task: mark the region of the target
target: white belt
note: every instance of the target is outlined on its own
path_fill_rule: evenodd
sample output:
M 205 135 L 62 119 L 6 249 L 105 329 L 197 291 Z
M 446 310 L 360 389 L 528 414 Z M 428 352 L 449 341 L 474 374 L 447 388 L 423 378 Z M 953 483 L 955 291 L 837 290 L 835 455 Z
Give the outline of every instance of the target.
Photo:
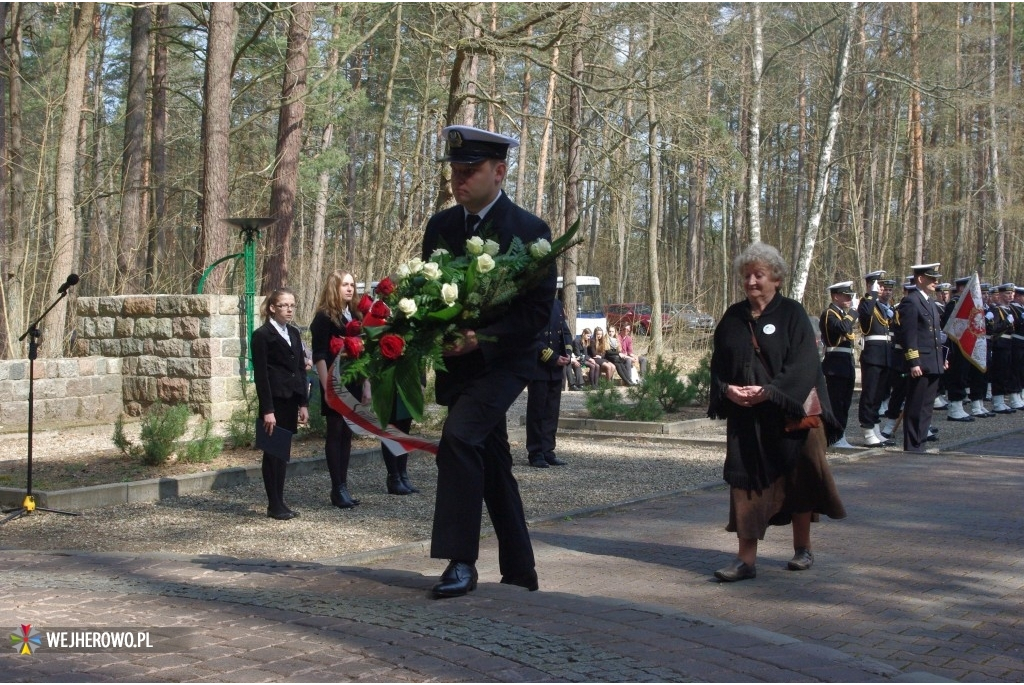
M 1000 337 L 1003 339 L 1012 339 L 1014 336 L 1010 334 L 1002 334 Z
M 1017 334 L 1013 334 L 1012 337 L 1014 339 L 1020 340 L 1024 340 L 1024 335 Z
M 853 354 L 853 349 L 848 347 L 826 347 L 825 350 L 826 353 L 837 352 L 842 352 L 846 353 Z
M 870 335 L 863 338 L 864 342 L 871 341 L 882 341 L 889 342 L 889 336 L 885 335 Z

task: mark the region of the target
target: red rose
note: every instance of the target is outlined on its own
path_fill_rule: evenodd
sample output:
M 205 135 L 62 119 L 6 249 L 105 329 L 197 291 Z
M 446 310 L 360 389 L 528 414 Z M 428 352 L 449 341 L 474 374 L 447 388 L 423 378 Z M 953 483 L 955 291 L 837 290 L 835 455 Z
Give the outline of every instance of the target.
M 357 308 L 359 312 L 365 316 L 370 309 L 373 302 L 372 298 L 368 295 L 364 293 L 358 303 Z
M 398 359 L 404 353 L 405 341 L 401 336 L 389 333 L 381 337 L 380 342 L 380 347 L 382 355 L 387 359 L 392 360 Z
M 391 315 L 390 308 L 381 300 L 375 300 L 369 310 L 369 315 L 375 318 L 385 320 Z
M 364 343 L 360 337 L 344 337 L 344 348 L 346 356 L 353 359 L 357 358 L 364 352 Z
M 346 324 L 345 332 L 346 336 L 353 337 L 357 337 L 361 335 L 362 329 L 362 323 L 357 320 L 353 320 Z
M 386 297 L 394 292 L 396 287 L 394 283 L 389 277 L 386 277 L 378 283 L 376 287 L 376 292 L 383 297 Z
M 384 326 L 387 324 L 386 320 L 382 319 L 376 317 L 371 314 L 367 314 L 364 318 L 362 324 L 365 327 L 375 327 Z
M 336 357 L 344 346 L 344 340 L 339 336 L 332 336 L 329 343 L 329 349 L 332 357 Z

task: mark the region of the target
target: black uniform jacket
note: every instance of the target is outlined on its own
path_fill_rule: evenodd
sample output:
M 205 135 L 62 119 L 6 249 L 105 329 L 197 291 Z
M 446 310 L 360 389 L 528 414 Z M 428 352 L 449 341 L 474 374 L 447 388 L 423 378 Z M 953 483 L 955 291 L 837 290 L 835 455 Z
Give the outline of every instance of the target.
M 890 325 L 893 314 L 893 310 L 889 305 L 879 301 L 876 293 L 870 292 L 864 295 L 858 306 L 858 318 L 864 341 L 864 345 L 860 358 L 862 364 L 867 364 L 886 367 L 892 366 L 892 351 L 888 340 L 890 336 Z
M 828 376 L 836 376 L 850 378 L 855 378 L 855 370 L 853 350 L 853 327 L 854 319 L 852 311 L 845 311 L 832 302 L 822 314 L 819 321 L 819 328 L 822 338 L 822 342 L 826 349 L 822 364 L 823 373 Z
M 557 364 L 559 356 L 571 357 L 573 353 L 573 340 L 564 315 L 562 304 L 557 298 L 552 305 L 550 318 L 547 326 L 538 334 L 536 346 L 536 358 L 538 363 L 533 376 L 533 380 L 561 381 L 564 374 L 564 367 Z
M 289 324 L 288 329 L 291 344 L 286 342 L 271 322 L 267 321 L 253 332 L 251 341 L 254 378 L 259 404 L 259 416 L 274 412 L 274 398 L 289 398 L 295 396 L 300 398 L 299 406 L 308 406 L 308 384 L 305 368 L 305 359 L 298 330 Z
M 896 342 L 901 345 L 907 367 L 919 366 L 924 374 L 942 374 L 944 360 L 941 351 L 941 330 L 938 311 L 932 301 L 917 290 L 911 290 L 901 301 L 897 308 L 896 319 Z
M 439 404 L 448 405 L 459 393 L 464 384 L 498 366 L 522 376 L 526 382 L 532 377 L 537 361 L 532 352 L 537 334 L 548 322 L 556 288 L 556 269 L 552 266 L 549 276 L 543 283 L 519 295 L 500 320 L 476 330 L 478 336 L 492 339 L 480 341 L 478 348 L 471 353 L 445 358 L 446 371 L 438 371 L 436 381 L 436 397 Z M 514 237 L 518 237 L 527 245 L 540 238 L 551 240 L 551 232 L 546 222 L 514 204 L 505 194 L 501 195 L 484 217 L 478 229 L 478 235 L 498 241 L 502 254 L 508 250 Z M 425 261 L 436 248 L 443 247 L 456 256 L 465 255 L 465 209 L 458 205 L 431 216 L 426 227 L 421 255 Z

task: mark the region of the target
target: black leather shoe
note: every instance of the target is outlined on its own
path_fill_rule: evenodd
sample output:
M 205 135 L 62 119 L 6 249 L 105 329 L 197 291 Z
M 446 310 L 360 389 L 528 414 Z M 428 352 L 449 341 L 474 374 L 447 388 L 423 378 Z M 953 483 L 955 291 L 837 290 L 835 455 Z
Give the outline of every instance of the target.
M 789 570 L 798 571 L 808 570 L 813 565 L 814 559 L 810 549 L 802 547 L 795 549 L 794 557 L 788 562 L 787 567 Z
M 551 454 L 544 457 L 547 464 L 551 466 L 557 466 L 566 465 L 566 462 L 560 459 L 553 454 Z
M 529 462 L 529 466 L 539 468 L 548 468 L 549 465 L 542 455 L 538 457 L 530 457 Z
M 714 576 L 721 581 L 726 582 L 734 582 L 748 579 L 752 579 L 756 577 L 756 569 L 755 565 L 749 565 L 737 558 L 732 565 L 718 570 L 714 572 Z
M 509 584 L 525 588 L 529 591 L 537 591 L 539 588 L 538 576 L 535 570 L 531 570 L 528 572 L 515 575 L 503 575 L 500 582 L 503 584 Z
M 396 474 L 397 475 L 389 475 L 386 481 L 387 493 L 394 495 L 408 495 L 413 493 L 405 484 L 400 475 Z
M 947 421 L 962 422 L 972 422 L 975 420 L 973 416 L 966 416 L 958 418 L 951 416 L 947 416 Z
M 331 502 L 333 506 L 340 508 L 351 508 L 359 504 L 360 501 L 351 497 L 347 489 L 347 484 L 341 484 L 336 490 L 331 492 Z
M 290 520 L 298 516 L 298 513 L 287 509 L 277 510 L 268 507 L 267 514 L 268 517 L 278 520 Z
M 440 577 L 440 582 L 433 586 L 432 593 L 434 598 L 446 598 L 462 596 L 476 589 L 478 577 L 474 564 L 460 561 L 452 560 Z
M 1008 408 L 1004 409 L 1000 409 L 994 410 L 995 413 L 1000 414 L 1011 414 L 1015 413 L 1016 410 L 1015 410 L 1011 408 Z

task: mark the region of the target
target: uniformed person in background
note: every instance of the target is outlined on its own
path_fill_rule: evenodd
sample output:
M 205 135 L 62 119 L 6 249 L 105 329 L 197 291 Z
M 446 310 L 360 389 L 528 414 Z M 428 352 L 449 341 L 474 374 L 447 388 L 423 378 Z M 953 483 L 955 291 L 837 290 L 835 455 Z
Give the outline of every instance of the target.
M 527 388 L 526 437 L 529 465 L 538 469 L 567 464 L 555 455 L 556 435 L 559 418 L 562 387 L 564 380 L 564 368 L 570 363 L 572 356 L 572 337 L 565 318 L 562 303 L 558 298 L 552 304 L 550 320 L 547 327 L 541 330 L 537 338 L 537 366 Z
M 971 402 L 970 415 L 977 418 L 992 418 L 997 416 L 984 405 L 984 401 L 989 398 L 989 383 L 993 346 L 992 340 L 997 327 L 995 310 L 992 301 L 993 287 L 987 283 L 981 283 L 980 286 L 985 314 L 986 326 L 986 348 L 987 354 L 985 370 L 982 370 L 971 364 L 968 371 L 969 387 L 969 395 Z
M 941 329 L 939 312 L 932 301 L 937 283 L 941 275 L 938 271 L 939 263 L 912 265 L 915 289 L 907 293 L 898 306 L 896 314 L 896 336 L 902 348 L 907 367 L 907 382 L 904 412 L 904 450 L 910 452 L 925 452 L 924 443 L 928 440 L 934 399 L 940 377 L 945 367 L 940 336 Z
M 944 282 L 936 285 L 936 295 L 934 302 L 940 316 L 940 325 L 944 327 L 945 319 L 943 318 L 946 305 L 950 300 L 952 288 L 952 283 Z M 949 404 L 946 394 L 946 375 L 944 372 L 940 378 L 936 397 L 934 401 L 934 409 L 941 410 L 947 409 Z M 949 353 L 949 346 L 945 332 L 941 332 L 941 337 L 944 348 L 944 356 L 948 361 Z
M 1010 306 L 1014 316 L 1014 330 L 1012 336 L 1012 368 L 1014 375 L 1014 386 L 1017 391 L 1010 396 L 1009 406 L 1015 409 L 1024 409 L 1024 398 L 1021 393 L 1024 389 L 1024 286 L 1015 286 L 1012 300 Z
M 1015 317 L 1010 306 L 1013 297 L 1014 283 L 1003 283 L 995 288 L 995 293 L 992 297 L 992 311 L 994 315 L 992 334 L 992 350 L 990 372 L 989 376 L 992 389 L 992 411 L 998 414 L 1012 414 L 1016 411 L 1006 403 L 1007 396 L 1014 392 L 1014 371 L 1012 367 L 1012 348 Z
M 889 396 L 882 416 L 883 420 L 879 431 L 882 437 L 888 440 L 893 438 L 895 429 L 902 417 L 907 388 L 907 366 L 903 344 L 897 334 L 898 320 L 894 313 L 891 329 L 893 334 L 891 338 L 892 365 L 889 378 L 890 382 Z M 916 291 L 916 287 L 913 275 L 907 275 L 902 282 L 903 296 L 900 301 Z M 898 303 L 894 309 L 898 309 Z
M 943 376 L 948 401 L 947 410 L 947 420 L 958 422 L 972 422 L 976 420 L 964 408 L 963 403 L 968 397 L 968 390 L 970 386 L 970 369 L 974 367 L 957 344 L 948 345 L 948 367 Z M 971 295 L 963 291 L 971 277 L 961 277 L 954 280 L 954 291 L 950 299 L 946 304 L 940 322 L 944 328 L 962 297 Z
M 819 321 L 819 328 L 824 349 L 822 368 L 833 414 L 845 430 L 851 404 L 855 380 L 854 351 L 854 313 L 852 309 L 852 302 L 854 294 L 853 281 L 844 281 L 828 286 L 831 302 L 821 315 Z M 844 436 L 832 447 L 852 448 Z
M 866 446 L 890 446 L 896 443 L 882 437 L 878 426 L 882 404 L 889 396 L 891 370 L 893 365 L 892 357 L 890 324 L 894 313 L 891 301 L 895 281 L 881 278 L 885 275 L 885 270 L 876 270 L 864 276 L 867 291 L 858 304 L 858 320 L 863 346 L 860 356 L 861 378 L 861 393 L 859 401 L 858 416 Z

